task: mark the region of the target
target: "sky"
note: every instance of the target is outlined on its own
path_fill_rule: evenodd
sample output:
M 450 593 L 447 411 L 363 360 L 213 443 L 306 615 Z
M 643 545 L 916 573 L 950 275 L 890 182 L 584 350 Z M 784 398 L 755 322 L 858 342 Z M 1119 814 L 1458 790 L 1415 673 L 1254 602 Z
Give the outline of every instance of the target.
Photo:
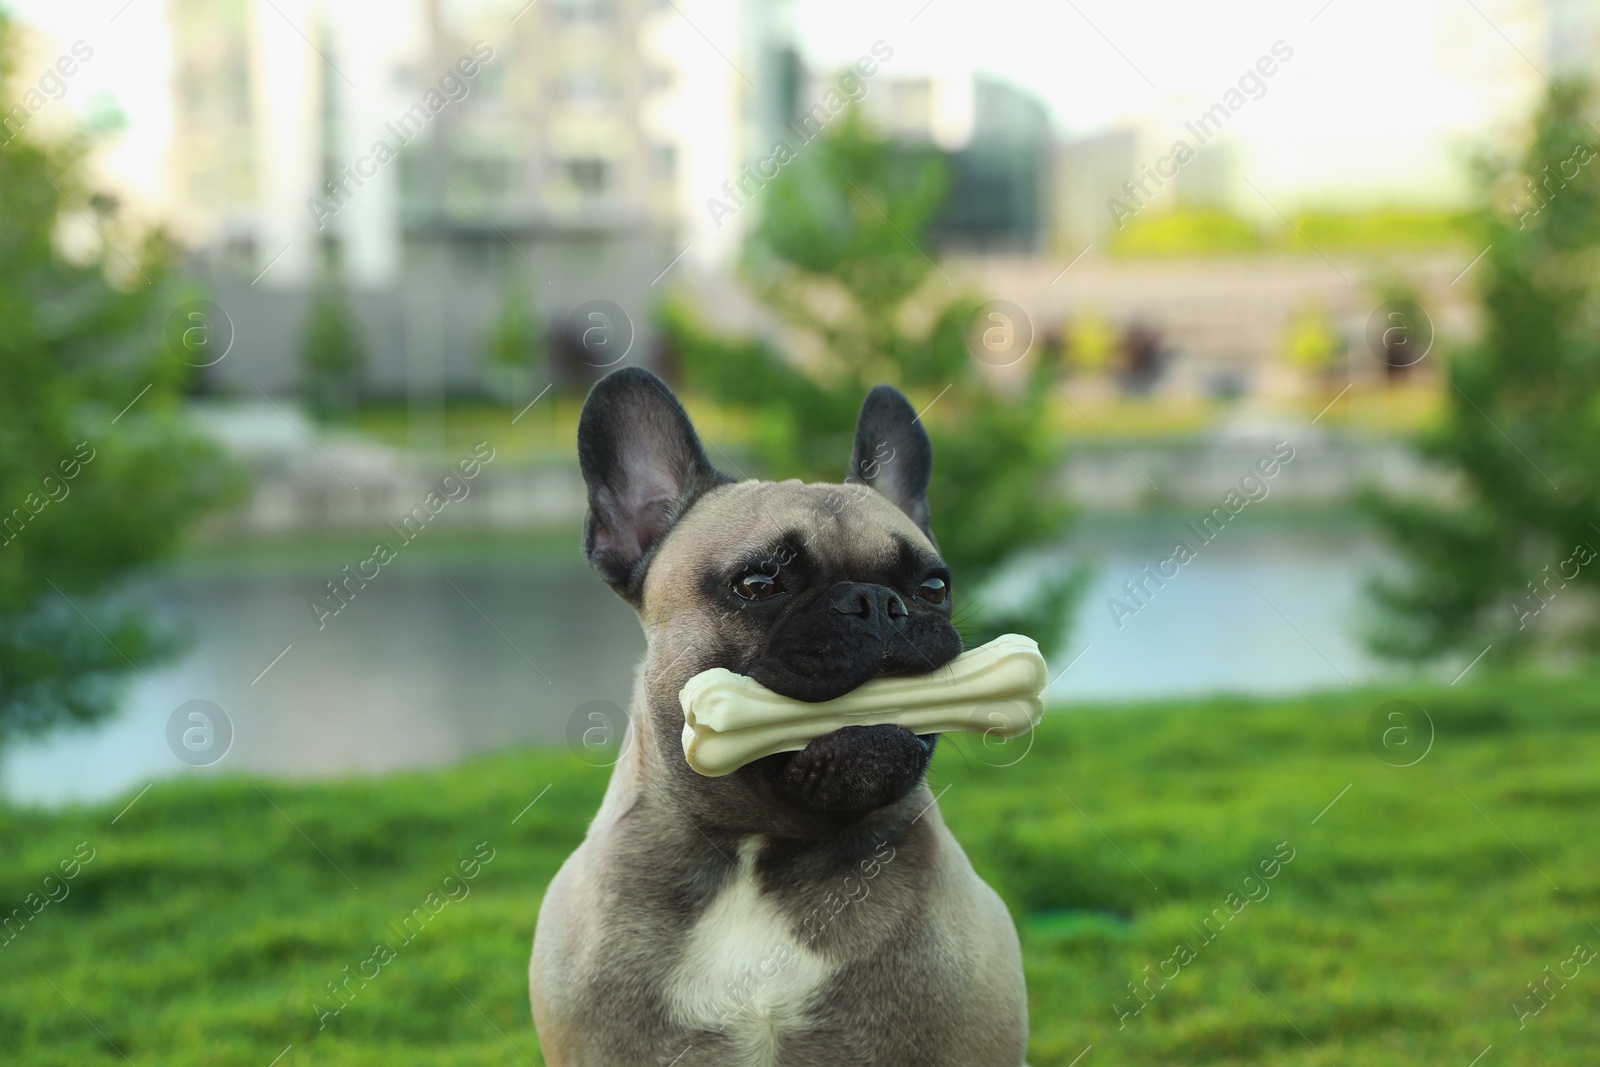
M 1293 54 L 1266 83 L 1266 93 L 1240 110 L 1224 135 L 1238 147 L 1243 174 L 1266 195 L 1296 204 L 1334 199 L 1449 202 L 1464 193 L 1461 151 L 1484 136 L 1511 136 L 1539 90 L 1547 34 L 1538 0 L 1053 0 L 794 0 L 794 26 L 806 54 L 820 66 L 850 62 L 881 39 L 896 50 L 887 68 L 902 74 L 988 72 L 1035 92 L 1046 102 L 1061 135 L 1083 134 L 1126 123 L 1140 124 L 1157 144 L 1182 134 L 1183 121 L 1207 110 L 1278 42 Z M 44 28 L 61 47 L 81 39 L 95 50 L 58 105 L 79 110 L 112 97 L 130 122 L 107 161 L 110 170 L 139 189 L 156 187 L 170 127 L 167 104 L 170 63 L 163 0 L 1 0 L 26 21 Z
M 1182 121 L 1206 110 L 1279 40 L 1294 54 L 1271 78 L 1265 94 L 1238 112 L 1225 134 L 1239 145 L 1247 178 L 1274 194 L 1307 201 L 1344 195 L 1397 199 L 1450 198 L 1464 192 L 1459 152 L 1478 138 L 1513 134 L 1544 79 L 1535 65 L 1545 51 L 1546 32 L 1537 0 L 1055 0 L 896 0 L 889 4 L 865 4 L 855 0 L 802 0 L 795 25 L 810 54 L 840 62 L 880 37 L 896 47 L 896 72 L 935 73 L 971 69 L 995 74 L 1036 93 L 1046 101 L 1062 134 L 1084 134 L 1127 122 L 1142 123 L 1158 141 L 1182 135 Z
M 40 32 L 39 49 L 23 60 L 17 73 L 20 85 L 35 84 L 49 66 L 79 40 L 93 53 L 66 82 L 66 94 L 41 110 L 34 120 L 48 122 L 59 119 L 59 108 L 81 117 L 113 104 L 129 123 L 125 132 L 114 138 L 102 160 L 104 168 L 126 187 L 150 197 L 158 195 L 171 124 L 169 106 L 170 56 L 164 0 L 0 0 L 0 5 Z

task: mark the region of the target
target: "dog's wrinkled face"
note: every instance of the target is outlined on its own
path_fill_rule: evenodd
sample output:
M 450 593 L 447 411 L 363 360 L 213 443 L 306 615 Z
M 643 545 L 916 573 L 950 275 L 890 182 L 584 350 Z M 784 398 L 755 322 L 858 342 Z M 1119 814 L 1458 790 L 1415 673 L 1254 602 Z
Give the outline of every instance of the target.
M 676 695 L 690 677 L 717 666 L 750 676 L 777 693 L 809 702 L 833 699 L 880 675 L 930 673 L 961 653 L 961 639 L 951 623 L 951 578 L 930 535 L 925 496 L 931 462 L 927 438 L 905 398 L 891 388 L 878 386 L 864 403 L 847 485 L 729 481 L 707 462 L 687 417 L 665 386 L 646 371 L 630 370 L 612 375 L 594 387 L 580 422 L 578 447 L 591 502 L 585 533 L 585 555 L 610 584 L 638 609 L 650 643 L 644 675 L 653 746 L 646 758 L 696 798 L 697 815 L 750 830 L 822 832 L 903 800 L 922 782 L 936 740 L 893 726 L 849 727 L 818 738 L 801 751 L 764 757 L 724 778 L 703 778 L 686 766 L 681 750 L 682 712 Z
M 673 690 L 698 672 L 719 666 L 749 676 L 777 693 L 804 701 L 827 701 L 881 675 L 930 673 L 961 653 L 961 639 L 951 623 L 950 575 L 931 542 L 902 511 L 864 485 L 805 485 L 794 483 L 745 482 L 715 489 L 695 504 L 658 550 L 645 583 L 642 617 L 651 638 L 652 658 L 664 671 L 650 686 Z M 870 811 L 902 798 L 920 782 L 935 741 L 894 726 L 850 727 L 816 740 L 802 752 L 769 756 L 745 770 L 766 777 L 775 792 L 795 804 L 842 813 Z

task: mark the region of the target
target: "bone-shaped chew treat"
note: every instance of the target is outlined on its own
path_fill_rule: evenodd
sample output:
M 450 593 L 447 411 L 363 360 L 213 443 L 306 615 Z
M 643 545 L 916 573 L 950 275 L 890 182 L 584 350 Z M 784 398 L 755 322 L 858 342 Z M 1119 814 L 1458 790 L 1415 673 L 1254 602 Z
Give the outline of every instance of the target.
M 682 739 L 687 762 L 705 776 L 723 776 L 764 755 L 803 749 L 812 740 L 846 726 L 896 724 L 920 734 L 969 731 L 1009 738 L 1024 734 L 1038 723 L 1044 709 L 1040 695 L 1046 683 L 1046 664 L 1033 639 L 1012 633 L 966 652 L 929 674 L 876 678 L 833 700 L 807 703 L 777 694 L 750 678 L 719 667 L 694 675 L 679 693 L 685 719 Z

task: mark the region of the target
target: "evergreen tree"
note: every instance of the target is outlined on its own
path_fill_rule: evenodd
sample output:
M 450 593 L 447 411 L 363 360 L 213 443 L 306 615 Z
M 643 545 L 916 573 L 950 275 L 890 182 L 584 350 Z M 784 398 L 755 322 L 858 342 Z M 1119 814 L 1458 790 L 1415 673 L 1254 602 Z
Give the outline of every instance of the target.
M 1493 659 L 1564 645 L 1592 653 L 1600 636 L 1600 463 L 1600 198 L 1600 140 L 1585 85 L 1567 81 L 1551 88 L 1520 161 L 1486 159 L 1480 167 L 1481 203 L 1475 219 L 1487 252 L 1473 270 L 1481 308 L 1479 341 L 1451 354 L 1444 391 L 1445 417 L 1421 442 L 1422 453 L 1450 475 L 1443 492 L 1431 500 L 1374 498 L 1370 505 L 1406 565 L 1405 573 L 1373 584 L 1381 612 L 1370 635 L 1376 650 L 1401 658 L 1424 659 L 1455 651 L 1474 656 L 1493 643 Z
M 534 370 L 545 358 L 546 341 L 542 323 L 528 293 L 528 286 L 514 273 L 510 273 L 503 287 L 500 308 L 485 337 L 483 354 L 486 372 L 492 388 L 504 399 L 513 401 L 524 394 Z
M 324 282 L 316 291 L 303 329 L 300 349 L 305 397 L 314 415 L 326 419 L 352 409 L 358 401 L 361 376 L 365 361 L 365 348 L 359 324 L 349 307 L 343 289 L 331 282 Z
M 0 127 L 0 741 L 68 722 L 89 722 L 112 712 L 124 677 L 175 645 L 136 604 L 116 603 L 110 595 L 130 572 L 171 548 L 194 517 L 226 495 L 230 481 L 216 448 L 187 426 L 178 403 L 198 361 L 180 347 L 186 306 L 198 294 L 171 280 L 171 248 L 157 235 L 139 233 L 119 219 L 110 198 L 93 194 L 84 160 L 90 143 L 80 135 L 46 141 L 30 123 Z M 14 26 L 0 11 L 0 100 L 23 100 L 13 66 Z M 73 255 L 63 252 L 64 233 L 72 235 Z

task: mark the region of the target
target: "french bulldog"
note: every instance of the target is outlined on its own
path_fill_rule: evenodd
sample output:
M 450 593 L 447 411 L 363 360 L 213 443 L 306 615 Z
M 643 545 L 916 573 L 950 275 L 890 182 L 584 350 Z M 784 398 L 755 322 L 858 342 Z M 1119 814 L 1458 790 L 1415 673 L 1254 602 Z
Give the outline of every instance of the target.
M 948 831 L 924 777 L 937 739 L 894 726 L 851 726 L 815 739 L 800 751 L 765 756 L 723 777 L 702 777 L 684 759 L 679 690 L 696 673 L 721 666 L 804 702 L 829 700 L 881 675 L 931 673 L 963 651 L 951 617 L 951 578 L 933 539 L 926 496 L 931 468 L 930 442 L 905 397 L 880 385 L 864 398 L 845 484 L 734 480 L 711 465 L 681 404 L 654 374 L 629 368 L 604 377 L 589 394 L 578 426 L 578 453 L 589 499 L 582 546 L 586 561 L 637 611 L 647 638 L 622 751 L 588 835 L 550 883 L 538 915 L 530 971 L 531 1007 L 544 1056 L 551 1067 L 839 1067 L 1018 1067 L 1026 1054 L 1027 1006 L 1019 942 L 1008 912 Z

